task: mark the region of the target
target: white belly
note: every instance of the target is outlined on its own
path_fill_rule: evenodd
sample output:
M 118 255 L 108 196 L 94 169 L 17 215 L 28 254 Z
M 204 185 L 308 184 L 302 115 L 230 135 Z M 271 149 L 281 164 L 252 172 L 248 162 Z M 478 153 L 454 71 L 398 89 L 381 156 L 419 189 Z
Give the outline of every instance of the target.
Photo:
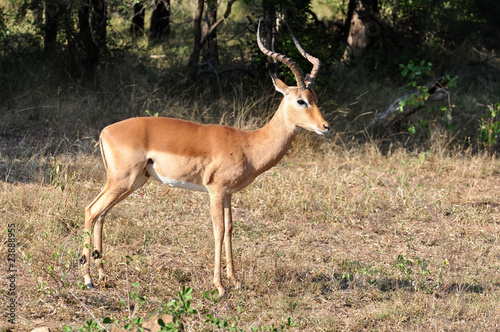
M 204 186 L 198 184 L 187 182 L 182 181 L 175 179 L 169 178 L 158 174 L 154 168 L 154 164 L 147 164 L 146 169 L 150 175 L 151 175 L 158 180 L 165 184 L 175 187 L 196 191 L 208 192 L 208 189 Z

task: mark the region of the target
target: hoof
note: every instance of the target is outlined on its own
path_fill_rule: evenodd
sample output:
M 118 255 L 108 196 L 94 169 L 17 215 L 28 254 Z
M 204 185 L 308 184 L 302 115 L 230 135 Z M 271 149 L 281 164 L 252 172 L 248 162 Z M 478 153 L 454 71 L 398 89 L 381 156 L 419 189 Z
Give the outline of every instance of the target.
M 106 274 L 102 274 L 102 276 L 100 273 L 99 278 L 100 282 L 104 283 L 105 285 L 109 280 L 109 279 L 107 275 Z
M 217 287 L 218 291 L 220 300 L 221 299 L 225 297 L 226 295 L 225 289 L 221 286 L 219 286 Z
M 94 287 L 93 283 L 88 283 L 84 285 L 88 288 L 86 289 L 94 289 Z

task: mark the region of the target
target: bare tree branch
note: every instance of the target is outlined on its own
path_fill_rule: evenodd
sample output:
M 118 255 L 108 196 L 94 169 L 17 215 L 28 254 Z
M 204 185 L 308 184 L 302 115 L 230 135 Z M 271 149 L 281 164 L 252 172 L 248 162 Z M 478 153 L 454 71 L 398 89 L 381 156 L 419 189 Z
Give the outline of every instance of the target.
M 370 127 L 387 128 L 397 123 L 402 121 L 425 106 L 421 105 L 407 105 L 401 111 L 400 105 L 400 101 L 408 100 L 415 96 L 419 96 L 421 93 L 417 90 L 406 94 L 398 98 L 394 101 L 383 111 L 377 114 L 373 120 L 369 124 Z M 429 101 L 443 100 L 448 94 L 445 88 L 449 81 L 447 77 L 441 77 L 440 79 L 427 83 L 425 86 L 428 91 L 429 95 L 425 100 Z

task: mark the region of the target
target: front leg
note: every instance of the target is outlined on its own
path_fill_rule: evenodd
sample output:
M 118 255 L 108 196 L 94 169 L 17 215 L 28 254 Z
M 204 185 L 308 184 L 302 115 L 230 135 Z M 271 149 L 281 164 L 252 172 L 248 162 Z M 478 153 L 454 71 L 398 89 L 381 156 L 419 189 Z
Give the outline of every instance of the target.
M 109 280 L 105 272 L 103 262 L 103 253 L 102 234 L 103 224 L 104 218 L 106 213 L 104 212 L 97 220 L 94 227 L 94 251 L 92 252 L 92 256 L 95 260 L 98 270 L 99 275 L 99 279 L 105 283 Z
M 214 236 L 215 244 L 215 252 L 214 275 L 214 283 L 218 290 L 220 297 L 224 296 L 225 290 L 222 285 L 221 278 L 221 255 L 224 232 L 224 212 L 223 205 L 224 195 L 220 193 L 214 193 L 210 192 L 211 214 L 213 225 Z
M 229 194 L 224 197 L 223 204 L 224 202 L 224 220 L 225 228 L 224 241 L 226 253 L 227 267 L 227 275 L 228 279 L 232 281 L 238 290 L 242 284 L 236 279 L 233 266 L 232 245 L 232 233 L 233 227 L 231 205 L 231 194 Z

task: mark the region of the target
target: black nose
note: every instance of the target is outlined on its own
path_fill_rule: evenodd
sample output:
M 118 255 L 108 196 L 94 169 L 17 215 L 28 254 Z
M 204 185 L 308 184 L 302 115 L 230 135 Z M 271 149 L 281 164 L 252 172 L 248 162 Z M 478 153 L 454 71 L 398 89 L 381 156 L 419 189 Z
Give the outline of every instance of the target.
M 322 126 L 326 129 L 325 130 L 329 131 L 330 129 L 329 125 L 325 124 Z

